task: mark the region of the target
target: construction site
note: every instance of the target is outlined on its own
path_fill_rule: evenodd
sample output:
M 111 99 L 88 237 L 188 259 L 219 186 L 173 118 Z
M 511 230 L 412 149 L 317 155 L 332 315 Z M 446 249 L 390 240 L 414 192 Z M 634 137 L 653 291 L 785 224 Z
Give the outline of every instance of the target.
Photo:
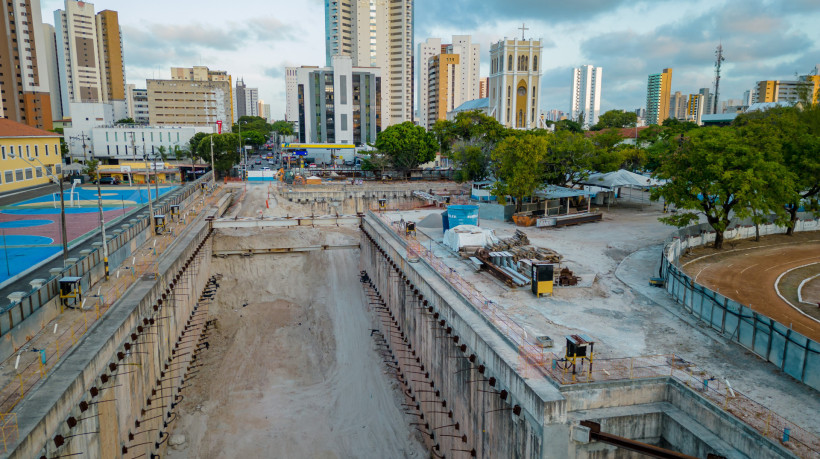
M 468 189 L 452 182 L 336 184 L 214 183 L 208 175 L 155 203 L 167 220 L 159 232 L 146 211 L 131 219 L 111 241 L 111 275 L 106 279 L 98 249 L 12 302 L 0 327 L 3 347 L 0 396 L 3 457 L 180 458 L 255 457 L 615 458 L 630 457 L 820 458 L 820 354 L 820 348 L 806 329 L 775 324 L 774 313 L 733 307 L 729 300 L 696 283 L 693 260 L 709 235 L 689 236 L 658 222 L 663 206 L 645 200 L 625 201 L 604 211 L 598 222 L 545 229 L 482 218 L 472 220 Z M 812 295 L 814 270 L 806 272 L 805 297 Z M 806 221 L 801 228 L 807 238 L 818 222 Z M 805 268 L 810 259 L 782 269 Z M 706 308 L 706 298 L 724 306 Z M 770 282 L 768 274 L 750 281 Z

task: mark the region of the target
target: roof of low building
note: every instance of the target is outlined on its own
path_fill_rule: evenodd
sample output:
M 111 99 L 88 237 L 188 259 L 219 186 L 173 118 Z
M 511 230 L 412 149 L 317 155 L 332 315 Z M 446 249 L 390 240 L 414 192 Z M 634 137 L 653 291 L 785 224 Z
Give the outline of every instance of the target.
M 722 113 L 720 114 L 716 114 L 702 115 L 701 120 L 704 124 L 710 123 L 731 122 L 738 116 L 738 113 Z
M 5 118 L 0 118 L 0 137 L 59 137 L 62 136 L 59 134 L 40 129 Z
M 585 131 L 584 134 L 587 138 L 593 136 L 608 132 L 614 130 L 618 131 L 621 136 L 625 139 L 636 138 L 640 132 L 648 128 L 648 126 L 639 126 L 637 127 L 613 128 L 607 128 L 597 131 Z
M 489 109 L 489 98 L 479 98 L 481 99 L 476 99 L 465 102 L 460 105 L 453 110 L 455 112 L 467 111 L 483 109 Z

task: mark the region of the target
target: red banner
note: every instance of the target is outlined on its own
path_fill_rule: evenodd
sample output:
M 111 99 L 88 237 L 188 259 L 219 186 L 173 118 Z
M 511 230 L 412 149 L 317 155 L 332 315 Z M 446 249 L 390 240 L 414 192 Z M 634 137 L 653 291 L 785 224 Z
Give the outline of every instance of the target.
M 221 134 L 222 132 L 222 122 L 223 121 L 219 120 L 215 123 L 217 123 L 217 128 L 218 132 L 216 133 Z

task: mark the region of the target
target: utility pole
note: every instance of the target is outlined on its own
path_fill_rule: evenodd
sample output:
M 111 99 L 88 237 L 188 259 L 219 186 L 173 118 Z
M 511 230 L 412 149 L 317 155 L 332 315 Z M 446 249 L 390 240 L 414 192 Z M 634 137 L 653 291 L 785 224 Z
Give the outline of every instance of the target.
M 101 232 L 103 252 L 104 270 L 105 280 L 109 280 L 109 262 L 108 260 L 109 256 L 108 247 L 105 229 L 104 211 L 103 210 L 101 189 L 100 182 L 101 175 L 99 171 L 99 166 L 98 164 L 96 171 L 97 180 L 98 202 L 100 221 Z
M 715 89 L 713 111 L 712 113 L 717 114 L 718 107 L 719 89 L 720 75 L 721 63 L 725 60 L 723 54 L 722 43 L 720 43 L 716 50 L 715 75 Z
M 210 142 L 210 154 L 211 158 L 212 174 L 212 184 L 215 189 L 216 184 L 215 179 L 216 169 L 215 171 L 214 153 L 213 149 L 214 145 L 213 141 L 213 137 L 214 133 L 209 136 Z
M 87 161 L 86 140 L 90 141 L 90 137 L 86 135 L 81 131 L 80 135 L 75 136 L 71 136 L 70 135 L 69 140 L 78 140 L 82 142 L 83 153 L 84 159 L 84 163 L 88 162 Z
M 149 212 L 149 219 L 151 226 L 151 233 L 156 234 L 155 222 L 153 210 L 153 201 L 150 194 L 150 172 L 148 162 L 148 156 L 145 145 L 145 143 L 143 140 L 143 155 L 145 171 L 146 179 L 146 187 L 148 196 Z

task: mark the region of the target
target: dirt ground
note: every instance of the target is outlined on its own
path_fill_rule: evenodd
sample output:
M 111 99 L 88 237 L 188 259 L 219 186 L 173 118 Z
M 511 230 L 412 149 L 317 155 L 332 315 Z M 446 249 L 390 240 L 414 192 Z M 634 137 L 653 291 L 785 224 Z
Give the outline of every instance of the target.
M 698 248 L 681 260 L 684 271 L 699 283 L 757 311 L 787 326 L 791 326 L 797 332 L 815 341 L 820 341 L 820 321 L 806 316 L 778 296 L 774 286 L 781 274 L 793 268 L 820 261 L 820 235 L 811 233 L 799 233 L 792 237 L 778 235 L 761 238 L 761 242 L 744 241 L 718 252 L 710 248 Z M 815 314 L 820 319 L 817 308 L 805 307 L 806 313 Z
M 169 446 L 165 458 L 270 458 L 426 457 L 427 452 L 411 431 L 410 419 L 401 409 L 402 395 L 385 371 L 369 333 L 373 327 L 358 277 L 358 249 L 215 259 L 211 272 L 224 275 L 211 312 L 219 324 L 209 337 L 210 348 L 202 354 L 204 365 L 190 383 L 169 443 L 182 445 Z M 259 231 L 222 229 L 215 239 L 215 250 L 240 247 L 268 247 L 357 244 L 360 239 L 355 228 L 314 229 L 305 228 Z

